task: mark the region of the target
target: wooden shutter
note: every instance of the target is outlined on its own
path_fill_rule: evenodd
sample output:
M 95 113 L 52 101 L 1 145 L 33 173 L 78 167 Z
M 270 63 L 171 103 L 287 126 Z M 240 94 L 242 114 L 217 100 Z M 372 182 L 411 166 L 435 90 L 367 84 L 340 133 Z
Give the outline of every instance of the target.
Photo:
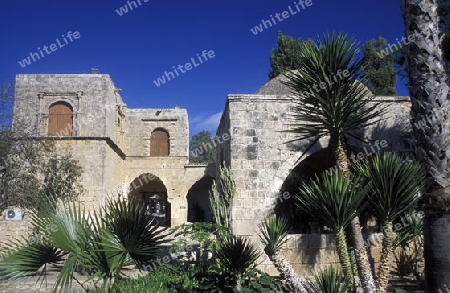
M 72 136 L 73 117 L 73 113 L 72 108 L 68 104 L 61 102 L 52 105 L 49 109 L 48 136 Z
M 150 156 L 169 156 L 169 136 L 167 132 L 163 130 L 156 130 L 151 134 L 150 149 Z

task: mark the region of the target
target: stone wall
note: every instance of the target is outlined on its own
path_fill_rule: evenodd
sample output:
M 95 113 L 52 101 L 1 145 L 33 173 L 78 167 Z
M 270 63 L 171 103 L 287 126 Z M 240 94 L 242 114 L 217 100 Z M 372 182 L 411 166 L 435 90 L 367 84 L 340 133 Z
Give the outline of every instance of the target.
M 339 256 L 338 256 L 334 240 L 334 234 L 293 234 L 287 236 L 287 241 L 283 246 L 281 251 L 286 257 L 297 273 L 303 276 L 311 276 L 315 270 L 324 269 L 330 266 L 340 267 Z M 369 258 L 377 270 L 380 257 L 381 249 L 381 241 L 376 245 L 370 246 L 368 251 L 369 253 Z M 279 273 L 276 269 L 271 261 L 264 255 L 261 260 L 259 267 L 262 270 L 272 275 L 278 275 Z M 378 237 L 378 239 L 382 239 L 381 234 L 374 234 L 370 237 Z
M 286 178 L 296 165 L 300 163 L 299 159 L 305 151 L 309 141 L 295 142 L 289 142 L 297 138 L 293 134 L 285 132 L 293 122 L 291 109 L 293 100 L 289 96 L 269 95 L 229 95 L 217 133 L 219 137 L 231 128 L 231 140 L 218 146 L 218 157 L 229 158 L 229 163 L 236 183 L 237 189 L 233 204 L 232 221 L 233 232 L 238 235 L 255 235 L 258 223 L 268 214 L 273 213 L 273 208 L 280 196 L 279 191 Z M 366 144 L 351 139 L 350 144 L 361 149 L 365 148 L 370 152 L 380 151 L 380 140 L 386 140 L 388 145 L 384 150 L 393 150 L 403 153 L 409 153 L 411 149 L 411 143 L 409 117 L 409 97 L 377 97 L 374 102 L 379 103 L 381 107 L 386 107 L 386 112 L 377 123 L 357 133 L 366 138 Z M 323 138 L 316 143 L 302 159 L 327 146 L 329 138 Z
M 14 113 L 14 126 L 32 136 L 46 136 L 48 127 L 48 109 L 54 102 L 63 101 L 72 106 L 74 115 L 73 124 L 73 136 L 108 137 L 113 140 L 117 139 L 116 119 L 120 107 L 124 107 L 123 101 L 108 74 L 27 74 L 27 75 L 16 75 Z
M 127 123 L 127 147 L 125 150 L 128 156 L 150 156 L 150 137 L 152 132 L 158 128 L 162 128 L 167 131 L 169 135 L 170 149 L 169 153 L 171 157 L 176 156 L 187 157 L 189 145 L 188 117 L 186 109 L 176 108 L 172 109 L 129 109 L 126 111 Z
M 177 107 L 170 109 L 128 109 L 119 94 L 120 89 L 116 88 L 109 75 L 105 74 L 29 74 L 16 76 L 16 83 L 13 124 L 16 130 L 21 130 L 29 136 L 55 140 L 62 152 L 70 152 L 83 168 L 82 184 L 86 190 L 79 200 L 90 210 L 95 209 L 105 204 L 105 199 L 109 196 L 117 196 L 119 192 L 125 194 L 130 188 L 131 183 L 141 175 L 150 174 L 161 180 L 167 190 L 168 199 L 171 205 L 172 225 L 183 224 L 187 219 L 187 192 L 201 177 L 215 177 L 215 167 L 204 165 L 188 165 L 189 134 L 187 110 Z M 48 138 L 48 127 L 49 107 L 56 102 L 69 103 L 73 110 L 73 123 L 72 136 Z M 170 145 L 170 155 L 165 157 L 150 157 L 150 134 L 157 128 L 163 128 L 169 133 Z

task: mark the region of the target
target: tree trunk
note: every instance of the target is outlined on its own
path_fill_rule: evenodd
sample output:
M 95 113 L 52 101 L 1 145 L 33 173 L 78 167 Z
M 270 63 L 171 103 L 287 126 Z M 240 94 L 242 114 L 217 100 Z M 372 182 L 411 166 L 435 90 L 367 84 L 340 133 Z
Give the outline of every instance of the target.
M 389 275 L 391 264 L 391 259 L 393 252 L 393 245 L 394 237 L 392 227 L 392 222 L 385 222 L 383 229 L 383 240 L 379 268 L 377 283 L 377 292 L 384 293 L 388 284 Z
M 269 254 L 266 252 L 269 258 L 279 272 L 281 276 L 285 278 L 287 282 L 292 288 L 292 292 L 297 293 L 308 293 L 301 279 L 295 272 L 290 263 L 288 262 L 283 254 L 277 251 L 275 254 Z
M 441 41 L 437 33 L 439 20 L 437 13 L 437 5 L 436 0 L 401 0 L 403 15 L 407 37 L 414 36 L 413 40 L 405 46 L 405 55 L 408 65 L 407 69 L 412 107 L 411 112 L 411 121 L 414 134 L 416 140 L 415 151 L 416 158 L 426 166 L 431 183 L 429 190 L 423 197 L 425 205 L 425 253 L 426 287 L 427 292 L 438 292 L 450 283 L 450 258 L 448 254 L 450 247 L 448 240 L 450 229 L 449 223 L 450 215 L 450 174 L 450 137 L 449 132 L 450 126 L 448 93 L 449 89 L 446 83 L 447 77 L 443 64 L 443 57 L 441 47 Z
M 359 218 L 357 215 L 350 223 L 353 239 L 353 245 L 355 250 L 355 254 L 356 262 L 358 269 L 360 281 L 363 287 L 364 293 L 375 293 L 375 285 L 366 247 L 362 234 Z M 345 148 L 345 144 L 342 140 L 342 138 L 338 138 L 335 150 L 335 155 L 337 162 L 345 176 L 349 176 L 351 171 L 349 167 L 350 165 L 350 161 L 347 152 Z M 333 142 L 330 138 L 331 144 Z
M 347 240 L 344 232 L 341 228 L 340 230 L 336 231 L 335 239 L 336 247 L 341 265 L 343 268 L 344 273 L 351 281 L 353 277 L 353 273 L 349 255 L 348 253 Z

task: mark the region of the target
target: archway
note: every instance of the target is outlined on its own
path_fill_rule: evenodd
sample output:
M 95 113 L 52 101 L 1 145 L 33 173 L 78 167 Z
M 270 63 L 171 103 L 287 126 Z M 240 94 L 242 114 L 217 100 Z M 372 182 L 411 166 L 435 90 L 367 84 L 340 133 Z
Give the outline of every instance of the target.
M 294 200 L 294 195 L 298 193 L 298 189 L 304 181 L 309 180 L 317 174 L 326 172 L 330 174 L 338 169 L 334 155 L 329 152 L 328 148 L 322 148 L 307 157 L 292 170 L 286 178 L 280 189 L 280 193 L 288 192 L 291 196 L 287 200 L 279 201 L 278 200 L 274 210 L 275 214 L 287 218 L 292 228 L 291 232 L 296 234 L 311 233 L 327 233 L 331 230 L 324 229 L 311 217 L 302 213 L 296 206 Z M 356 147 L 350 146 L 351 158 L 351 163 L 357 161 L 355 154 L 364 154 L 363 158 L 369 158 L 373 153 Z M 360 216 L 360 220 L 363 231 L 367 229 L 367 222 L 371 215 L 367 211 L 363 211 Z
M 309 216 L 304 214 L 296 208 L 294 200 L 294 194 L 298 193 L 298 189 L 303 182 L 310 179 L 313 176 L 335 165 L 334 157 L 329 155 L 328 148 L 323 148 L 308 156 L 291 171 L 283 183 L 280 192 L 282 193 L 287 192 L 291 195 L 287 200 L 277 201 L 277 203 L 274 210 L 275 214 L 287 218 L 292 228 L 291 232 L 295 234 L 300 234 L 316 232 L 316 227 L 314 219 Z
M 211 177 L 204 177 L 197 181 L 189 190 L 187 196 L 188 207 L 187 222 L 208 222 L 212 221 L 212 214 L 210 208 L 210 204 L 209 193 L 212 187 L 214 179 Z
M 161 179 L 157 177 L 152 174 L 147 173 L 141 175 L 133 180 L 130 185 L 130 189 L 129 196 L 133 196 L 138 198 L 147 208 L 147 212 L 151 214 L 153 218 L 163 226 L 170 226 L 171 212 L 171 206 L 167 196 L 167 189 Z

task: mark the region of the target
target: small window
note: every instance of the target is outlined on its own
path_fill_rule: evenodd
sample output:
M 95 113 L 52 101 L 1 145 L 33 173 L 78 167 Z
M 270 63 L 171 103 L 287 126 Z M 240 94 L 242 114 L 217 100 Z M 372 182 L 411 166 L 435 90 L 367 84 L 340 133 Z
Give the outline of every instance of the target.
M 152 132 L 151 136 L 150 145 L 150 156 L 169 156 L 170 145 L 169 142 L 169 134 L 163 129 L 156 129 L 156 130 Z
M 53 104 L 49 107 L 48 136 L 72 136 L 73 130 L 73 110 L 71 106 L 67 103 L 63 102 L 58 102 Z

